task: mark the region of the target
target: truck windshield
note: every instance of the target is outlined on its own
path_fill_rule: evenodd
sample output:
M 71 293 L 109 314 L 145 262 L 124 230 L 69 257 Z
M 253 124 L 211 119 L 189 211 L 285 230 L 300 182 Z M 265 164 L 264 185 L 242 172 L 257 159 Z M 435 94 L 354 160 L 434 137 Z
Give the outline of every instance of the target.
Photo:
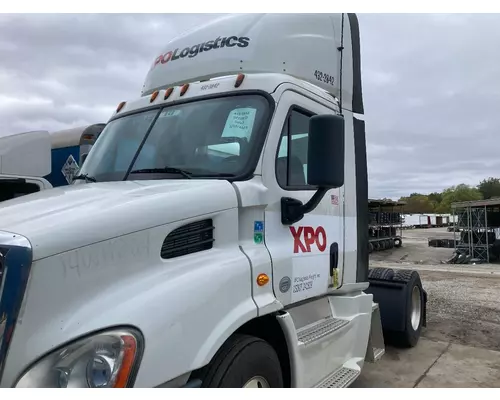
M 259 132 L 265 122 L 269 111 L 269 103 L 265 97 L 258 95 L 239 95 L 201 100 L 133 114 L 113 120 L 107 124 L 88 156 L 80 172 L 80 176 L 88 177 L 99 182 L 104 181 L 147 179 L 213 177 L 234 177 L 240 175 L 250 168 L 251 156 L 257 145 Z

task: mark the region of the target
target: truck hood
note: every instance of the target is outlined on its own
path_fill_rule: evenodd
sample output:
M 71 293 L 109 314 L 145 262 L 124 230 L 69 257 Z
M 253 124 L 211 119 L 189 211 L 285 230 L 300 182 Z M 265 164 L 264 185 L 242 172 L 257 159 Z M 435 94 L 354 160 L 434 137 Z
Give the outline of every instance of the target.
M 237 207 L 237 198 L 235 190 L 229 182 L 221 180 L 156 180 L 154 181 L 127 181 L 72 185 L 48 190 L 0 203 L 0 230 L 11 232 L 25 236 L 32 243 L 34 260 L 130 233 L 205 214 Z

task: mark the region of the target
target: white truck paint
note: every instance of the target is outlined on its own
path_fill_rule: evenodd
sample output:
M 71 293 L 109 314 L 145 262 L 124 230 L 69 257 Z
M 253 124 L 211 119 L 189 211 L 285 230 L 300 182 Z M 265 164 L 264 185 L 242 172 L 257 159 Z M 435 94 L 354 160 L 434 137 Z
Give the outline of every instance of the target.
M 414 347 L 425 319 L 425 296 L 417 273 L 406 280 L 392 270 L 377 271 L 368 279 L 367 228 L 368 224 L 367 177 L 357 19 L 354 14 L 292 15 L 265 14 L 228 16 L 175 38 L 155 60 L 146 78 L 142 98 L 120 104 L 89 154 L 80 172 L 88 180 L 14 200 L 0 210 L 0 248 L 4 277 L 0 301 L 0 368 L 1 387 L 345 387 L 357 379 L 365 360 L 376 361 L 384 352 L 382 325 Z M 374 296 L 385 304 L 384 295 L 393 306 L 382 320 Z M 377 282 L 398 288 L 398 298 L 382 294 Z

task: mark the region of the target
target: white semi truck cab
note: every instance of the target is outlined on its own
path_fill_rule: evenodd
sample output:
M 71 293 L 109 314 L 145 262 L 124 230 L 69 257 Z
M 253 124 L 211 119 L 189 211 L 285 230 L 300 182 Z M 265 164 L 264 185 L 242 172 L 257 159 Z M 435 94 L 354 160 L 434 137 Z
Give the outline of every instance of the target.
M 155 59 L 146 78 L 141 98 L 121 103 L 92 148 L 75 184 L 11 200 L 0 209 L 0 241 L 2 284 L 0 302 L 0 368 L 1 387 L 347 387 L 358 377 L 365 361 L 375 361 L 384 354 L 384 341 L 415 347 L 425 321 L 426 295 L 417 272 L 368 268 L 368 191 L 358 23 L 355 14 L 292 15 L 230 15 L 174 38 Z

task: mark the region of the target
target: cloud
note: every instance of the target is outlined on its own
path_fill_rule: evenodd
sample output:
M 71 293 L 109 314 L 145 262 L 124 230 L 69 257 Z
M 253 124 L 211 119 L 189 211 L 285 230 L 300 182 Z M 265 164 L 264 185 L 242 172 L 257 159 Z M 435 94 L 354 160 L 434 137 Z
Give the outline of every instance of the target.
M 498 77 L 500 56 L 496 49 L 500 39 L 500 16 L 495 14 L 437 14 L 360 14 L 360 21 L 370 187 L 370 197 L 396 197 L 417 191 L 436 191 L 461 182 L 475 184 L 484 177 L 497 175 L 500 168 L 496 147 L 500 118 L 500 83 Z M 147 71 L 158 52 L 173 36 L 218 16 L 213 14 L 125 14 L 58 14 L 21 14 L 17 15 L 0 15 L 0 119 L 2 123 L 0 134 L 41 129 L 55 130 L 106 121 L 118 103 L 138 96 Z
M 138 15 L 98 14 L 65 15 L 35 14 L 2 15 L 0 21 L 0 118 L 4 123 L 0 131 L 6 133 L 39 129 L 57 130 L 75 126 L 106 121 L 119 102 L 139 95 L 146 74 L 157 52 L 167 41 L 178 33 L 191 28 L 215 16 L 191 14 L 185 15 L 145 14 Z
M 370 170 L 370 195 L 374 197 L 391 196 L 396 197 L 413 192 L 426 192 L 438 190 L 460 183 L 476 184 L 483 178 L 497 174 L 500 169 L 495 143 L 500 122 L 500 114 L 496 111 L 500 102 L 500 85 L 498 75 L 500 57 L 495 50 L 500 34 L 496 27 L 500 21 L 499 15 L 444 15 L 415 14 L 367 15 L 359 15 L 361 34 L 368 155 Z

